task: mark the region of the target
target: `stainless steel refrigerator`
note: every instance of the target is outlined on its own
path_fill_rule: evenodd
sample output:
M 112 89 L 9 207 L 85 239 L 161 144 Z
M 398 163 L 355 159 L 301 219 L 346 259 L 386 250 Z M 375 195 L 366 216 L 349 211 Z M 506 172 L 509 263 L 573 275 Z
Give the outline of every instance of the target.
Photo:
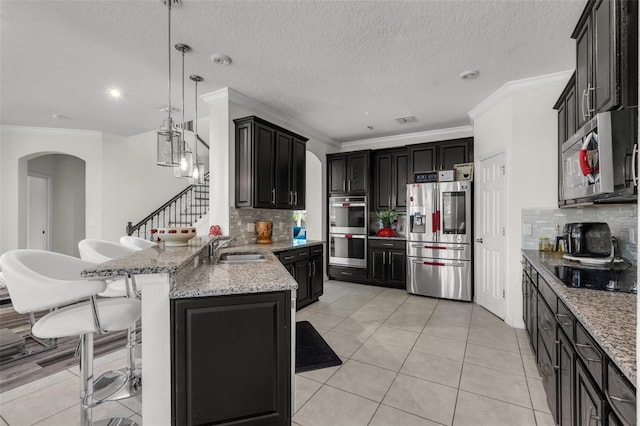
M 407 185 L 407 291 L 414 294 L 451 299 L 469 301 L 473 300 L 472 225 L 471 220 L 472 216 L 471 183 L 466 181 L 457 182 L 417 183 Z

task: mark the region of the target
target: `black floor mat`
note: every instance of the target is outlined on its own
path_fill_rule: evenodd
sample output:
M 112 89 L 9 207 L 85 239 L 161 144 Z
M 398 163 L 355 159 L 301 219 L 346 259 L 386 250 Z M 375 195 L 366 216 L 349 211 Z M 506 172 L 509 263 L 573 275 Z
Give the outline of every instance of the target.
M 343 364 L 341 360 L 322 337 L 308 321 L 296 322 L 296 355 L 295 372 L 299 373 Z

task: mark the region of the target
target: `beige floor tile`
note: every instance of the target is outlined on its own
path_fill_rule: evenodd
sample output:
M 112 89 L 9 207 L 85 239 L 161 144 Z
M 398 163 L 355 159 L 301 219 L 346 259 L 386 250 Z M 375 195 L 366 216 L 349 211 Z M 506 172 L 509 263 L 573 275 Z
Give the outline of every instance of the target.
M 353 354 L 352 359 L 394 371 L 399 371 L 410 350 L 381 343 L 371 339 L 366 342 Z
M 311 397 L 323 384 L 304 377 L 300 375 L 296 375 L 295 380 L 295 411 L 297 412 Z
M 522 406 L 527 408 L 531 408 L 531 403 L 525 377 L 499 371 L 465 363 L 463 367 L 460 389 L 499 400 L 505 402 Z
M 425 334 L 423 333 L 418 339 L 415 344 L 413 350 L 459 361 L 463 361 L 467 343 L 463 340 L 459 340 Z
M 391 315 L 387 321 L 382 325 L 389 327 L 391 327 L 414 332 L 421 333 L 427 321 L 427 318 L 417 315 L 406 314 L 406 313 L 396 311 L 395 313 Z
M 521 355 L 529 357 L 534 357 L 535 355 L 534 351 L 528 337 L 527 337 L 525 341 L 525 338 L 517 337 L 518 343 L 520 350 Z
M 417 351 L 412 351 L 407 358 L 400 372 L 412 376 L 457 388 L 459 384 L 462 367 L 462 362 L 419 352 Z
M 439 299 L 423 296 L 408 294 L 406 299 L 403 305 L 415 305 L 424 307 L 430 310 L 434 310 L 438 304 Z
M 464 362 L 510 373 L 525 376 L 522 359 L 519 353 L 511 352 L 468 343 L 465 355 Z
M 46 388 L 51 385 L 58 382 L 75 377 L 76 376 L 67 370 L 63 370 L 53 374 L 37 380 L 30 382 L 7 391 L 0 394 L 0 403 L 4 404 L 32 392 Z
M 385 405 L 380 405 L 369 425 L 370 426 L 400 426 L 398 425 L 407 426 L 436 426 L 440 424 L 431 421 L 405 412 Z
M 547 396 L 544 388 L 541 379 L 527 378 L 529 392 L 530 392 L 531 401 L 535 410 L 543 412 L 550 413 L 550 411 L 547 400 Z
M 393 383 L 383 401 L 384 404 L 436 422 L 449 425 L 452 421 L 455 407 L 457 390 L 449 387 L 428 381 L 400 374 Z
M 31 393 L 0 405 L 0 413 L 7 423 L 11 425 L 29 425 L 37 422 L 78 404 L 79 400 L 79 385 L 78 378 L 75 377 L 55 383 L 48 387 Z
M 138 426 L 143 426 L 143 420 L 140 414 L 135 414 L 131 416 L 130 415 L 130 420 L 131 419 L 136 422 Z
M 504 321 L 488 311 L 483 308 L 476 305 L 473 310 L 471 320 L 471 324 L 478 327 L 499 330 L 509 330 L 513 328 L 507 325 Z
M 471 343 L 494 348 L 506 350 L 518 353 L 520 353 L 520 350 L 514 329 L 501 331 L 470 326 L 469 333 L 468 342 Z
M 315 313 L 317 312 L 315 311 L 305 309 L 300 311 L 296 312 L 296 316 L 295 318 L 297 322 L 302 321 L 307 321 L 309 317 Z
M 352 318 L 345 319 L 330 331 L 334 332 L 359 337 L 357 338 L 365 339 L 369 338 L 381 324 L 374 322 L 370 323 L 358 321 Z
M 364 303 L 352 303 L 342 302 L 342 300 L 339 300 L 317 311 L 319 313 L 327 314 L 332 315 L 343 317 L 348 317 L 364 306 Z
M 436 336 L 465 341 L 467 340 L 468 333 L 469 331 L 469 327 L 457 325 L 450 324 L 439 320 L 432 320 L 430 319 L 427 323 L 422 332 L 422 334 L 426 334 Z
M 460 391 L 458 397 L 453 425 L 458 426 L 536 426 L 533 410 L 506 403 L 482 396 L 462 391 Z
M 378 404 L 369 400 L 329 386 L 324 386 L 293 416 L 293 421 L 303 426 L 350 425 L 348 426 L 367 425 L 375 412 Z
M 134 412 L 141 412 L 142 410 L 142 397 L 143 396 L 139 395 L 134 397 L 124 399 L 117 401 Z
M 542 412 L 535 410 L 534 412 L 537 425 L 538 426 L 555 426 L 555 422 L 552 415 L 550 413 Z
M 126 367 L 126 358 L 127 354 L 125 349 L 120 349 L 101 356 L 94 359 L 94 377 L 97 377 L 98 375 L 111 369 L 118 369 Z M 79 375 L 79 365 L 74 365 L 76 366 L 68 368 L 68 372 L 69 371 L 76 375 Z
M 431 317 L 430 321 L 438 321 L 449 324 L 463 326 L 468 327 L 470 323 L 471 319 L 471 312 L 467 312 L 463 311 L 461 312 L 449 311 L 444 308 L 437 307 L 434 311 Z
M 396 373 L 378 367 L 352 360 L 348 360 L 338 372 L 331 377 L 326 384 L 355 394 L 378 402 L 382 401 L 383 398 L 396 376 Z
M 522 360 L 526 376 L 531 378 L 540 379 L 542 378 L 537 368 L 537 365 L 534 356 L 528 356 L 522 355 Z
M 423 305 L 412 303 L 405 303 L 401 304 L 396 311 L 396 313 L 400 313 L 408 315 L 418 316 L 426 320 L 432 315 L 433 311 L 433 307 L 427 305 Z
M 380 326 L 370 338 L 383 343 L 408 349 L 412 348 L 417 339 L 421 335 L 418 333 L 384 326 Z
M 325 383 L 330 377 L 338 371 L 341 366 L 334 366 L 330 367 L 301 373 L 298 374 L 304 377 L 321 383 Z
M 0 426 L 8 426 L 8 425 L 0 416 Z
M 329 315 L 316 312 L 307 319 L 314 327 L 319 333 L 323 334 L 327 332 L 345 319 L 346 318 L 333 315 Z
M 97 421 L 108 418 L 116 418 L 120 417 L 124 418 L 128 418 L 136 414 L 135 413 L 117 402 L 110 401 L 95 407 L 94 406 L 92 414 L 93 421 Z M 42 421 L 34 424 L 38 426 L 57 426 L 61 425 L 70 426 L 80 425 L 80 410 L 79 405 L 76 405 L 52 416 L 47 418 Z
M 369 322 L 382 323 L 386 321 L 394 312 L 398 308 L 395 306 L 386 305 L 382 306 L 374 306 L 364 305 L 366 306 L 360 309 L 350 316 L 352 319 L 363 322 Z
M 367 340 L 356 336 L 352 336 L 329 331 L 323 337 L 332 349 L 342 358 L 350 358 L 356 350 Z

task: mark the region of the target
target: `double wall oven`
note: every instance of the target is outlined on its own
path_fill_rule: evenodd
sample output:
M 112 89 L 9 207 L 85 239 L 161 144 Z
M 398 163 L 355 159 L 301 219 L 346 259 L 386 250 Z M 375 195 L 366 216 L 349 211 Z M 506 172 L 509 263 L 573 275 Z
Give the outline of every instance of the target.
M 345 197 L 329 197 L 329 265 L 367 268 L 367 243 L 368 213 L 367 198 L 363 196 L 349 196 Z

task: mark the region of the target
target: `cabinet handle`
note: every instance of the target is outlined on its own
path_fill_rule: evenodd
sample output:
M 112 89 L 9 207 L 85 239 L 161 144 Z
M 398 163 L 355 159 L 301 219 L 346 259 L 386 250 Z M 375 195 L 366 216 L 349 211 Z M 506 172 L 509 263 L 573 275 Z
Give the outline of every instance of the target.
M 630 404 L 634 404 L 635 402 L 635 401 L 611 395 L 608 395 L 610 399 L 614 400 L 614 401 L 626 403 Z
M 591 91 L 595 91 L 595 87 L 592 87 L 590 82 L 586 90 L 587 98 L 587 114 L 590 119 L 592 115 L 591 113 L 596 111 L 595 110 L 595 105 L 594 108 L 591 108 Z
M 389 196 L 388 199 L 388 207 L 391 208 L 392 208 L 391 203 L 391 196 Z
M 383 265 L 386 265 L 386 253 L 383 252 Z
M 276 201 L 276 191 L 274 187 L 272 190 L 272 197 L 271 201 L 272 205 L 275 205 Z
M 296 256 L 286 256 L 285 255 L 284 260 L 289 260 L 294 258 Z
M 629 424 L 634 424 L 633 420 L 631 421 L 624 416 L 614 402 L 619 402 L 628 404 L 632 404 L 635 408 L 636 401 L 624 398 L 611 395 L 608 392 L 608 390 L 605 390 L 605 395 L 607 399 L 612 410 L 616 414 L 618 418 L 624 421 Z M 634 412 L 635 415 L 635 409 Z
M 549 321 L 543 320 L 539 320 L 538 323 L 539 327 L 543 329 L 544 330 L 549 330 L 551 329 L 551 325 Z M 542 324 L 546 324 L 545 323 L 549 325 L 546 327 Z
M 585 112 L 584 103 L 586 95 L 586 89 L 584 89 L 582 93 L 581 102 L 581 111 L 582 119 L 585 120 L 586 120 L 587 116 L 586 118 Z
M 308 265 L 309 266 L 308 275 L 309 278 L 312 278 L 313 274 L 313 265 L 310 261 Z
M 347 192 L 349 192 L 350 194 L 351 190 L 351 180 L 348 180 L 347 185 Z
M 389 260 L 388 264 L 391 265 L 392 263 L 392 253 L 390 252 L 388 252 L 389 256 Z
M 383 243 L 380 245 L 388 247 L 392 247 L 395 245 L 391 243 Z
M 341 272 L 341 275 L 347 275 L 349 276 L 353 274 L 349 272 L 348 272 Z
M 632 163 L 631 167 L 632 171 L 632 181 L 634 186 L 638 186 L 638 178 L 636 170 L 637 165 L 638 151 L 638 146 L 637 142 L 634 146 L 632 153 Z
M 294 194 L 294 205 L 297 206 L 298 204 L 298 200 L 297 191 L 295 191 Z
M 344 179 L 343 182 L 343 192 L 347 192 L 346 189 L 346 179 Z

